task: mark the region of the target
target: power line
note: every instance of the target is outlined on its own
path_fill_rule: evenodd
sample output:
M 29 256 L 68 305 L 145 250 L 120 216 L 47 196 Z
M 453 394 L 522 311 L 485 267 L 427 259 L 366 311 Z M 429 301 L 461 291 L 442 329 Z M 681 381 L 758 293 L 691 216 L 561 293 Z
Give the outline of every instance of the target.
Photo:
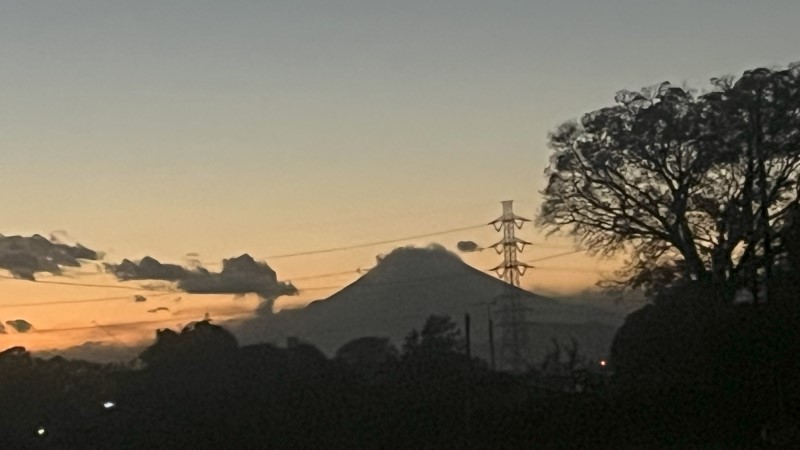
M 357 244 L 346 246 L 317 250 L 306 251 L 291 253 L 273 255 L 265 257 L 264 259 L 277 259 L 300 256 L 327 253 L 374 246 L 405 241 L 427 237 L 435 236 L 482 228 L 486 225 L 481 224 L 465 227 L 457 228 L 435 232 L 399 238 Z
M 472 276 L 473 274 L 469 273 L 467 274 L 461 274 L 439 275 L 427 277 L 412 278 L 410 279 L 384 282 L 374 282 L 369 286 L 384 285 L 409 284 L 439 279 L 454 278 Z M 527 261 L 530 262 L 537 262 L 561 257 L 583 252 L 585 250 L 576 250 L 547 256 Z M 308 288 L 296 287 L 300 292 L 309 291 L 314 291 L 340 289 L 349 286 L 347 285 L 339 285 L 335 286 L 325 286 Z M 474 269 L 487 273 L 494 273 L 493 269 L 484 270 Z M 342 273 L 353 273 L 357 271 L 350 271 Z M 567 271 L 572 269 L 563 269 Z
M 604 270 L 593 268 L 575 268 L 559 266 L 538 266 L 533 269 L 539 272 L 543 271 L 560 272 L 570 272 L 591 273 L 601 274 Z
M 369 247 L 386 244 L 402 242 L 410 240 L 447 234 L 483 228 L 484 224 L 481 224 L 427 233 L 397 238 L 383 240 L 330 248 L 270 255 L 260 259 L 279 259 L 293 257 L 328 253 Z M 221 265 L 222 261 L 197 261 L 204 266 L 212 266 Z M 328 274 L 298 278 L 294 279 L 309 279 L 318 277 L 338 275 L 339 273 Z M 563 248 L 563 246 L 555 246 L 539 243 L 534 243 L 535 245 L 553 248 Z M 350 273 L 345 271 L 343 274 Z
M 357 269 L 319 274 L 300 277 L 289 277 L 285 280 L 292 281 L 310 280 L 343 275 L 362 274 L 366 273 L 369 269 L 365 269 L 357 268 Z M 586 250 L 575 250 L 573 251 L 565 252 L 526 261 L 533 263 L 584 252 Z M 308 288 L 298 288 L 300 291 L 333 289 L 345 287 L 347 285 L 341 285 L 337 286 L 332 286 Z M 548 270 L 574 270 L 570 268 L 559 269 L 542 267 L 537 269 Z M 490 269 L 483 272 L 491 273 L 494 271 Z
M 178 316 L 174 315 L 169 318 L 161 319 L 126 322 L 120 322 L 116 323 L 104 324 L 101 328 L 111 328 L 128 327 L 138 325 L 143 325 L 173 322 L 177 320 L 193 319 L 198 316 L 195 314 Z M 90 326 L 81 326 L 57 328 L 37 329 L 35 333 L 53 333 L 73 331 L 81 331 L 95 329 L 99 327 L 96 325 L 92 325 Z M 233 318 L 248 315 L 252 315 L 252 311 L 247 313 L 241 313 L 224 315 L 225 318 Z M 96 324 L 93 320 L 92 322 Z
M 574 251 L 559 253 L 560 254 L 551 255 L 531 260 L 526 261 L 532 263 L 556 258 L 570 255 L 584 252 L 587 250 L 574 250 Z
M 35 282 L 40 283 L 57 284 L 71 286 L 111 288 L 145 291 L 164 292 L 161 290 L 142 287 L 77 283 L 43 280 Z M 367 271 L 357 267 L 357 269 L 319 274 L 301 277 L 291 278 L 292 281 L 303 280 L 309 280 L 342 275 L 361 274 Z M 576 250 L 547 256 L 527 261 L 532 263 L 561 257 L 584 252 L 586 250 Z M 308 288 L 297 288 L 301 291 L 305 291 L 334 289 L 346 287 L 348 285 L 340 285 L 338 286 L 331 286 Z M 429 235 L 440 234 L 468 229 L 472 229 L 477 227 L 466 227 L 461 229 L 429 234 Z M 101 301 L 97 299 L 95 300 L 76 300 L 75 303 L 86 302 Z M 329 249 L 313 252 L 314 253 L 333 251 L 337 251 L 337 249 Z M 298 256 L 302 254 L 312 254 L 312 252 L 303 252 L 292 254 Z M 484 270 L 483 272 L 491 273 L 493 270 Z M 426 280 L 439 277 L 429 277 L 423 279 Z M 3 276 L 3 278 L 16 279 L 12 277 Z M 390 282 L 390 284 L 395 284 L 399 282 Z M 390 241 L 397 242 L 403 239 Z M 405 239 L 414 239 L 412 237 Z M 361 244 L 365 246 L 369 244 Z M 26 306 L 21 304 L 19 306 Z M 444 276 L 449 278 L 450 276 Z
M 315 291 L 328 290 L 340 289 L 349 286 L 347 285 L 340 285 L 336 286 L 327 286 L 308 288 L 297 288 L 299 292 Z
M 441 275 L 386 282 L 378 282 L 372 283 L 377 285 L 382 284 L 402 284 L 408 282 L 428 281 L 433 279 L 450 278 L 455 277 L 470 276 L 473 274 L 453 274 L 451 275 Z M 354 270 L 345 271 L 291 279 L 293 280 L 314 279 L 337 275 L 360 273 L 359 269 Z M 530 262 L 538 262 L 557 258 L 583 252 L 585 250 L 577 250 L 551 255 L 527 261 Z M 337 286 L 328 286 L 309 288 L 297 288 L 300 290 L 318 290 L 342 288 L 348 285 L 339 285 Z M 562 267 L 542 267 L 543 270 L 562 270 L 566 271 L 577 269 Z M 476 269 L 482 272 L 489 273 L 494 273 L 493 269 L 482 270 Z M 591 271 L 595 271 L 593 268 Z
M 108 330 L 103 326 L 98 323 L 98 322 L 93 320 L 92 322 L 96 327 L 100 329 L 106 334 L 116 341 L 120 343 L 123 347 L 128 349 L 129 350 L 133 351 L 134 350 L 130 348 L 130 346 Z
M 474 226 L 463 227 L 399 238 L 376 241 L 346 246 L 317 250 L 274 255 L 268 257 L 273 259 L 326 253 L 366 247 L 452 233 L 481 228 L 485 225 L 472 225 Z M 120 289 L 136 291 L 142 291 L 159 292 L 158 296 L 171 295 L 177 292 L 165 292 L 161 289 L 156 289 L 144 287 L 87 283 L 80 283 L 51 280 L 35 280 L 36 283 L 78 287 L 85 287 L 109 289 Z M 70 304 L 91 303 L 130 299 L 126 296 L 108 297 L 89 299 L 79 299 L 52 301 L 35 303 L 19 303 L 0 305 L 0 307 L 19 307 L 42 306 L 61 304 Z M 362 273 L 361 269 L 328 273 L 295 278 L 293 280 L 308 280 L 343 275 Z M 414 283 L 439 278 L 451 278 L 452 274 L 446 276 L 428 277 L 420 279 L 405 280 L 397 282 L 379 283 L 380 284 L 393 284 Z M 308 288 L 299 288 L 300 291 L 318 291 L 344 288 L 345 284 L 338 286 L 327 286 Z M 529 261 L 534 262 L 560 257 L 581 252 L 580 250 L 547 256 Z M 15 277 L 0 275 L 0 278 L 19 280 Z
M 434 280 L 454 278 L 470 277 L 475 275 L 472 273 L 456 273 L 458 274 L 438 275 L 423 277 L 411 278 L 400 280 L 390 281 L 374 282 L 368 285 L 363 286 L 359 286 L 359 288 L 370 288 L 388 285 L 397 285 L 414 284 Z M 337 289 L 343 288 L 350 285 L 339 285 L 337 286 L 327 286 L 308 288 L 296 288 L 301 292 L 305 291 Z M 493 272 L 490 270 L 479 271 L 488 273 Z
M 344 271 L 327 273 L 300 277 L 287 277 L 287 281 L 309 280 L 313 279 L 326 278 L 335 276 L 357 274 L 361 274 L 366 273 L 366 270 L 360 269 Z
M 46 280 L 24 280 L 10 276 L 0 275 L 0 278 L 22 281 L 29 281 L 33 283 L 46 284 L 63 285 L 67 286 L 88 287 L 131 290 L 142 291 L 163 292 L 163 290 L 144 287 L 140 287 L 120 285 L 109 285 L 86 283 L 73 283 L 64 281 Z
M 42 302 L 30 302 L 22 303 L 0 304 L 0 308 L 5 307 L 24 307 L 47 306 L 67 304 L 95 303 L 122 300 L 129 300 L 131 296 L 112 296 L 98 298 L 58 300 Z M 35 283 L 52 284 L 85 287 L 110 288 L 156 292 L 158 293 L 149 296 L 150 298 L 181 294 L 185 292 L 179 291 L 165 292 L 161 290 L 128 286 L 62 282 L 51 280 L 42 280 Z M 455 278 L 473 275 L 471 274 L 451 274 L 384 282 L 376 282 L 369 286 L 384 285 L 391 285 L 414 284 L 439 279 Z M 306 280 L 340 275 L 362 273 L 358 269 L 353 270 L 328 273 L 298 278 L 294 280 Z M 307 288 L 296 288 L 301 292 L 320 291 L 340 289 L 349 285 L 337 285 L 335 286 L 323 286 Z M 583 249 L 541 257 L 527 262 L 535 262 L 557 258 L 577 253 L 583 252 Z M 9 276 L 0 276 L 0 278 L 17 279 Z M 493 270 L 485 270 L 481 272 L 491 273 Z
M 186 315 L 178 316 L 174 315 L 169 318 L 152 320 L 125 322 L 106 324 L 101 327 L 96 325 L 90 326 L 67 327 L 63 328 L 37 329 L 37 333 L 52 333 L 87 330 L 96 328 L 100 328 L 107 334 L 109 334 L 108 328 L 128 327 L 132 326 L 165 323 L 194 318 L 196 315 Z M 375 283 L 375 285 L 408 284 L 427 281 L 434 279 L 451 278 L 465 276 L 468 274 L 451 274 L 453 275 L 436 276 L 390 282 L 383 282 Z M 223 315 L 223 320 L 228 320 L 253 316 L 254 311 L 247 311 L 245 312 L 227 314 Z M 342 286 L 324 286 L 326 287 L 312 288 L 307 290 L 334 289 L 344 287 Z M 104 299 L 92 299 L 84 301 L 100 301 L 111 300 L 112 298 Z M 407 316 L 418 316 L 423 317 L 418 312 Z M 163 293 L 159 295 L 169 295 L 175 293 Z M 78 301 L 66 301 L 67 302 L 85 302 L 78 299 Z M 551 257 L 564 256 L 566 255 L 551 255 Z M 23 306 L 21 305 L 6 305 L 9 306 Z M 333 331 L 329 329 L 323 332 Z M 394 317 L 392 320 L 399 319 Z
M 121 296 L 105 297 L 89 299 L 81 299 L 59 300 L 40 302 L 17 303 L 5 304 L 0 304 L 0 308 L 7 307 L 24 307 L 49 306 L 63 304 L 74 304 L 87 303 L 104 302 L 120 300 L 131 300 L 133 296 L 129 295 L 127 296 Z M 151 295 L 147 298 L 161 297 L 163 296 L 176 295 L 176 292 L 171 292 L 167 293 L 163 293 Z

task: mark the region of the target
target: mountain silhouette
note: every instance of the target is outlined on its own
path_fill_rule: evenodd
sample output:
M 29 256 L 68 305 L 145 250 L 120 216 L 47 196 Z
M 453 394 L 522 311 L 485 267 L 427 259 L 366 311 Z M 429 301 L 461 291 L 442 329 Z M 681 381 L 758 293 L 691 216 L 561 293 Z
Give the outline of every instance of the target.
M 501 352 L 502 328 L 506 321 L 502 312 L 504 301 L 491 303 L 501 296 L 516 296 L 520 305 L 528 310 L 526 319 L 533 357 L 537 361 L 552 344 L 552 337 L 563 341 L 575 337 L 583 353 L 592 357 L 606 356 L 616 328 L 623 322 L 620 316 L 586 305 L 566 304 L 510 285 L 465 263 L 456 255 L 435 244 L 425 248 L 409 247 L 399 248 L 380 259 L 376 267 L 345 288 L 326 299 L 316 301 L 301 309 L 283 311 L 240 324 L 237 329 L 242 339 L 280 341 L 290 336 L 309 341 L 330 355 L 351 339 L 368 336 L 388 337 L 397 343 L 414 328 L 419 329 L 430 315 L 448 315 L 461 324 L 467 312 L 471 317 L 473 355 L 489 358 L 488 316 L 490 308 L 496 325 L 495 340 L 497 351 Z

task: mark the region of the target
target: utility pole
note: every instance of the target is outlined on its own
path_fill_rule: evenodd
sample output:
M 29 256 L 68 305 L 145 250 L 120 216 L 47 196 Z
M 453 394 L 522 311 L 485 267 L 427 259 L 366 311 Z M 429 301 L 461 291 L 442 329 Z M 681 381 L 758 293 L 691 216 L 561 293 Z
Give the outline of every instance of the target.
M 464 432 L 466 447 L 472 441 L 471 437 L 472 429 L 472 397 L 473 393 L 472 389 L 468 389 L 464 398 L 464 409 L 465 413 Z M 469 313 L 465 313 L 465 317 L 466 353 L 470 380 L 472 383 L 473 377 L 473 369 L 471 353 L 471 318 Z
M 517 260 L 517 253 L 523 251 L 526 245 L 532 244 L 515 236 L 515 231 L 522 228 L 523 224 L 531 220 L 516 215 L 513 211 L 513 200 L 502 201 L 503 215 L 489 223 L 498 232 L 502 230 L 503 238 L 492 246 L 498 253 L 503 255 L 503 263 L 493 268 L 499 277 L 508 283 L 507 290 L 496 298 L 501 305 L 500 313 L 503 317 L 503 321 L 497 325 L 503 329 L 501 341 L 501 355 L 504 365 L 513 371 L 519 372 L 525 369 L 528 362 L 527 351 L 529 347 L 528 324 L 525 313 L 529 310 L 521 304 L 519 286 L 520 278 L 530 266 Z
M 467 312 L 465 315 L 465 324 L 466 346 L 466 352 L 467 358 L 470 362 L 471 360 L 471 320 L 470 316 Z
M 491 308 L 489 304 L 487 304 L 488 328 L 489 337 L 490 353 L 491 367 L 492 371 L 496 370 L 495 348 L 494 339 L 494 325 L 491 312 Z

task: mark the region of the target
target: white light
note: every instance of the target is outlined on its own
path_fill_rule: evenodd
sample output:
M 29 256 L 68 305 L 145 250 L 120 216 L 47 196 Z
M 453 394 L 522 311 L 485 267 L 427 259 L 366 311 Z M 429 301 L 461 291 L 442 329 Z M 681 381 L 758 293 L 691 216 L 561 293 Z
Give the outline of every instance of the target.
M 110 409 L 114 407 L 115 407 L 115 403 L 112 401 L 107 401 L 103 403 L 103 407 L 106 409 Z
M 599 364 L 601 365 L 599 366 L 603 366 L 603 367 L 607 365 L 607 362 L 604 360 L 600 360 Z
M 39 427 L 37 430 L 37 435 L 40 436 L 44 436 L 46 432 L 45 428 L 43 427 Z

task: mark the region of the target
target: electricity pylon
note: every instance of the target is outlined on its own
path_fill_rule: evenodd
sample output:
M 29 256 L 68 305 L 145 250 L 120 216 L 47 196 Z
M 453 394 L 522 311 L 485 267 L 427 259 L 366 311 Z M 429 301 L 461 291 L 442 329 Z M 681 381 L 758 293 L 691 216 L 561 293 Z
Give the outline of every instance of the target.
M 508 283 L 507 290 L 496 298 L 496 302 L 500 305 L 499 313 L 502 317 L 502 321 L 497 324 L 502 329 L 500 354 L 503 365 L 512 371 L 519 372 L 525 370 L 529 361 L 528 355 L 530 340 L 528 332 L 529 323 L 526 316 L 529 309 L 522 305 L 519 288 L 520 278 L 532 266 L 517 260 L 517 253 L 523 251 L 526 245 L 532 244 L 515 236 L 515 231 L 522 228 L 523 224 L 531 220 L 516 215 L 513 211 L 513 200 L 502 201 L 503 215 L 489 223 L 498 231 L 502 230 L 503 238 L 492 246 L 498 253 L 503 255 L 503 263 L 493 268 L 499 277 Z

